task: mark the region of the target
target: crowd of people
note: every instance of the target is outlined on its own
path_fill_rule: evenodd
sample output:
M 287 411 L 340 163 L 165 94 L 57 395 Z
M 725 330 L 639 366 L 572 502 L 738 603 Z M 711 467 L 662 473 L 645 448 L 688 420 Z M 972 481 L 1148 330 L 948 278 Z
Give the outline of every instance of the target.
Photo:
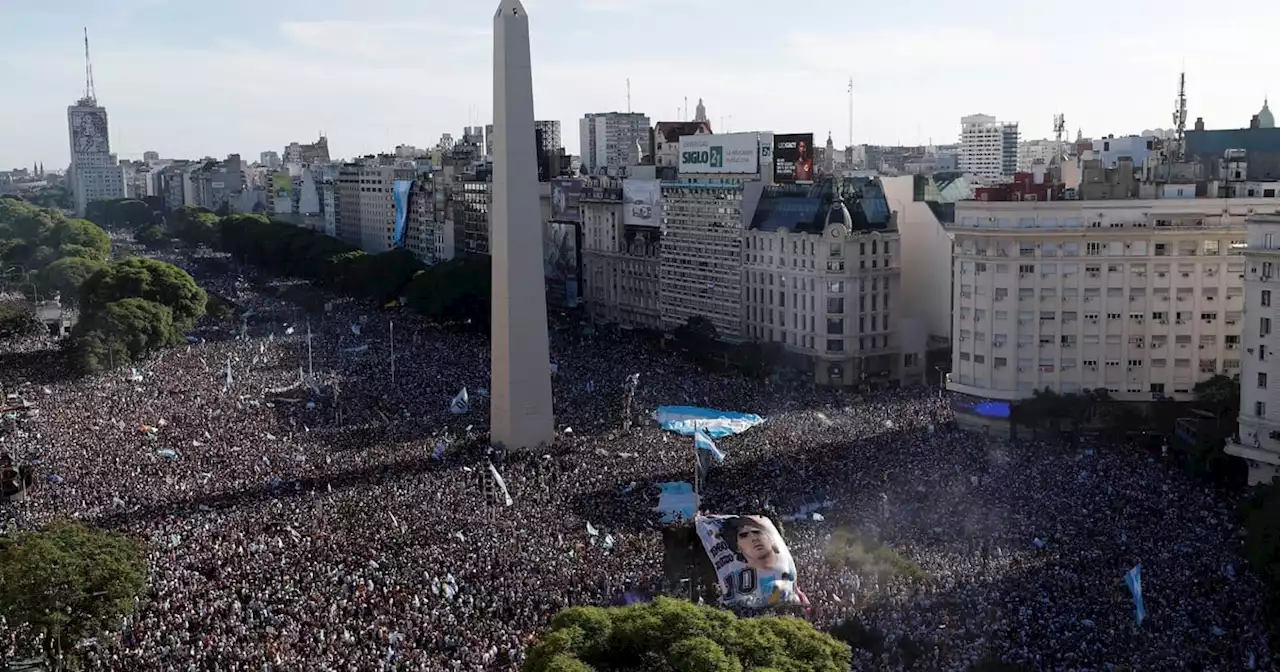
M 150 587 L 118 637 L 100 639 L 88 648 L 91 670 L 513 670 L 554 613 L 567 606 L 618 604 L 624 593 L 651 595 L 663 591 L 663 556 L 654 483 L 692 479 L 692 442 L 659 429 L 649 416 L 659 404 L 683 404 L 761 413 L 766 423 L 718 443 L 728 458 L 708 475 L 702 508 L 724 514 L 766 506 L 783 513 L 821 498 L 822 518 L 787 522 L 784 533 L 810 605 L 799 613 L 826 630 L 854 620 L 884 635 L 884 650 L 857 649 L 853 669 L 963 670 L 986 658 L 1040 670 L 1167 669 L 1271 669 L 1258 582 L 1240 561 L 1240 534 L 1226 502 L 1157 456 L 1127 447 L 1001 441 L 948 429 L 951 412 L 934 390 L 910 389 L 861 394 L 705 372 L 639 339 L 597 335 L 568 322 L 552 331 L 557 441 L 543 451 L 493 456 L 513 503 L 495 497 L 486 462 L 488 355 L 485 335 L 442 330 L 405 313 L 334 300 L 312 317 L 232 272 L 200 275 L 200 283 L 249 311 L 243 325 L 204 323 L 189 341 L 143 362 L 85 379 L 61 378 L 52 363 L 0 370 L 6 390 L 34 403 L 41 412 L 5 435 L 4 449 L 39 466 L 41 484 L 15 511 L 26 527 L 65 515 L 139 536 L 149 548 Z M 828 549 L 837 530 L 888 547 L 921 570 L 913 574 L 833 563 Z M 1122 575 L 1141 562 L 1147 618 L 1139 625 Z M 624 381 L 638 372 L 633 427 L 623 430 Z M 36 339 L 7 345 L 8 354 L 53 346 Z M 471 410 L 452 413 L 450 400 L 466 387 Z M 0 632 L 11 654 L 19 643 L 12 632 Z

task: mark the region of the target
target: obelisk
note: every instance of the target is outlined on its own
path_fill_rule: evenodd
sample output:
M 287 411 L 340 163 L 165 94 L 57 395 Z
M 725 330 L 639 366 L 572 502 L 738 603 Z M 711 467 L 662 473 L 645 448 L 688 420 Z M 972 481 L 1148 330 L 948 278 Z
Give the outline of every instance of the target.
M 492 261 L 491 380 L 491 441 L 512 450 L 529 449 L 552 441 L 554 432 L 547 313 L 543 266 L 543 240 L 539 201 L 528 19 L 520 0 L 501 0 L 494 21 L 493 113 L 495 144 L 493 155 L 492 203 L 490 209 L 490 252 Z

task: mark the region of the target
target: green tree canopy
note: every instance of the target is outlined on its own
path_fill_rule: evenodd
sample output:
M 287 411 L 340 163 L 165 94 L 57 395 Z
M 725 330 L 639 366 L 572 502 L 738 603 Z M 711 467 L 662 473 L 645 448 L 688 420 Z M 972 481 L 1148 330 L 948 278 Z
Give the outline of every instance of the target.
M 169 246 L 171 241 L 168 233 L 162 227 L 155 225 L 151 225 L 138 230 L 135 234 L 135 240 L 150 248 L 159 249 L 165 248 Z
M 41 325 L 29 305 L 24 301 L 5 300 L 0 302 L 0 340 L 4 340 L 29 336 L 39 332 Z
M 104 230 L 89 221 L 81 219 L 64 219 L 55 224 L 46 245 L 59 250 L 61 257 L 76 256 L 101 261 L 109 259 L 111 247 L 110 237 Z
M 174 328 L 180 331 L 189 330 L 198 318 L 204 314 L 207 298 L 204 291 L 186 271 L 167 263 L 147 258 L 131 258 L 115 262 L 87 278 L 81 288 L 81 306 L 88 314 L 100 310 L 108 304 L 126 298 L 140 298 L 160 304 L 172 311 Z
M 78 302 L 82 285 L 87 278 L 108 266 L 105 262 L 77 256 L 70 256 L 61 258 L 45 267 L 39 274 L 39 283 L 46 293 L 60 293 L 64 301 Z
M 180 342 L 183 337 L 182 332 L 174 328 L 172 310 L 166 306 L 141 298 L 126 298 L 105 304 L 87 315 L 77 326 L 81 333 L 94 332 L 111 344 L 119 344 L 131 359 L 136 359 L 142 355 Z
M 40 648 L 55 669 L 60 669 L 75 652 L 74 645 L 82 639 L 116 627 L 120 619 L 132 611 L 135 599 L 145 588 L 147 577 L 144 550 L 132 539 L 121 535 L 97 531 L 74 522 L 58 521 L 39 531 L 21 532 L 8 540 L 0 541 L 0 613 L 12 627 L 23 623 L 44 639 L 29 644 Z
M 108 200 L 91 201 L 86 207 L 86 218 L 98 225 L 105 228 L 116 228 L 139 229 L 156 223 L 157 215 L 149 205 L 143 201 L 136 199 L 112 199 Z
M 416 273 L 403 291 L 410 307 L 437 322 L 458 325 L 469 325 L 473 328 L 484 328 L 489 325 L 491 317 L 491 261 L 487 255 L 475 255 L 442 262 Z
M 184 206 L 178 210 L 170 214 L 167 223 L 170 233 L 188 243 L 194 245 L 216 246 L 219 241 L 219 217 L 208 209 L 194 206 Z
M 792 617 L 765 617 L 741 619 L 727 611 L 661 597 L 654 603 L 611 608 L 577 607 L 564 610 L 553 619 L 549 629 L 530 651 L 524 669 L 528 672 L 574 671 L 717 672 L 761 672 L 772 669 L 793 672 L 847 672 L 852 662 L 849 646 L 815 630 L 809 623 Z

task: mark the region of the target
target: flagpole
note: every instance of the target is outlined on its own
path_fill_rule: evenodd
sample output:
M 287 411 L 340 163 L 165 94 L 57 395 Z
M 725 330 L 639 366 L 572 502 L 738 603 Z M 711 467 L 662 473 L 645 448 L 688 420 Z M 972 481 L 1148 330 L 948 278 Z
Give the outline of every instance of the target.
M 391 383 L 393 387 L 395 384 L 395 372 L 396 374 L 395 363 L 394 336 L 394 321 L 389 319 L 389 326 L 390 332 L 389 336 L 390 346 L 390 363 Z
M 307 323 L 307 346 L 308 368 L 308 377 L 314 380 L 313 358 L 312 353 L 312 335 L 310 322 L 308 318 Z

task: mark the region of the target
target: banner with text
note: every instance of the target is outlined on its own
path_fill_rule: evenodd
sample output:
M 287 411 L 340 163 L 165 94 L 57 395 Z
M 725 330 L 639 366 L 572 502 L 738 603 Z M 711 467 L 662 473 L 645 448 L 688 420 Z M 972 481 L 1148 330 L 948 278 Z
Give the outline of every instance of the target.
M 813 133 L 807 134 L 787 134 L 774 136 L 773 170 L 774 182 L 782 184 L 786 183 L 809 182 L 813 180 Z
M 750 174 L 759 172 L 760 145 L 758 133 L 706 134 L 680 137 L 678 171 L 681 175 L 690 174 Z
M 551 181 L 551 193 L 552 219 L 556 221 L 577 223 L 581 221 L 580 206 L 580 200 L 583 187 L 583 180 L 571 178 L 556 178 Z

